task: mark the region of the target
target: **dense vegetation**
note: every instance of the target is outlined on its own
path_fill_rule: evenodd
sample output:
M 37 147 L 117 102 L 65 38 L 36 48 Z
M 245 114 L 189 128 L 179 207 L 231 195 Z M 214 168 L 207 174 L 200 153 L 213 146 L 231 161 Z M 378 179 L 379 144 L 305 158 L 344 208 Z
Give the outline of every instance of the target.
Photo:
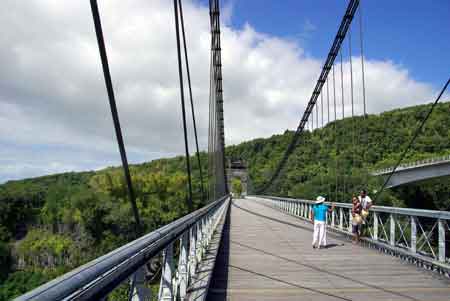
M 10 182 L 0 186 L 0 300 L 8 300 L 48 280 L 135 238 L 133 219 L 121 168 L 108 168 L 97 172 L 68 173 Z M 328 194 L 332 200 L 336 199 L 345 201 L 362 187 L 368 187 L 369 193 L 380 188 L 381 180 L 367 175 L 370 170 L 393 165 L 408 142 L 418 122 L 428 110 L 430 106 L 418 106 L 369 116 L 363 121 L 363 117 L 349 118 L 328 124 L 325 128 L 305 133 L 278 180 L 267 193 L 310 198 L 320 194 Z M 151 231 L 187 213 L 186 178 L 183 157 L 168 158 L 130 167 L 137 197 L 137 202 L 145 232 Z M 293 133 L 288 131 L 281 135 L 275 135 L 267 139 L 258 139 L 227 147 L 227 157 L 244 159 L 249 167 L 250 182 L 249 190 L 259 187 L 266 181 L 281 157 Z M 448 177 L 384 192 L 378 200 L 378 204 L 424 208 L 450 210 L 450 187 Z M 450 103 L 445 103 L 438 106 L 421 135 L 407 156 L 407 160 L 411 161 L 450 153 Z M 194 204 L 196 208 L 202 206 L 198 168 L 194 165 Z M 240 194 L 241 182 L 235 179 L 232 185 L 235 193 Z M 206 154 L 202 154 L 203 170 L 207 169 Z M 339 178 L 336 187 L 336 172 Z
M 311 198 L 321 194 L 329 195 L 332 201 L 347 201 L 362 188 L 366 188 L 373 197 L 382 185 L 382 179 L 370 176 L 370 171 L 395 165 L 401 153 L 406 147 L 419 123 L 430 109 L 430 104 L 388 111 L 382 114 L 363 117 L 347 118 L 330 123 L 323 128 L 304 132 L 301 137 L 299 143 L 276 182 L 269 189 L 266 194 Z M 250 184 L 249 190 L 254 192 L 265 183 L 278 163 L 293 135 L 293 131 L 287 131 L 283 134 L 275 135 L 268 139 L 258 139 L 227 147 L 227 156 L 245 159 L 249 168 Z M 450 210 L 450 187 L 448 178 L 442 178 L 385 191 L 378 198 L 377 204 L 445 210 Z M 432 157 L 450 154 L 450 103 L 443 103 L 438 105 L 405 158 L 404 162 L 410 162 Z
M 121 168 L 108 168 L 99 172 L 68 173 L 18 181 L 12 181 L 0 186 L 0 300 L 7 300 L 109 251 L 135 238 L 134 221 Z M 183 171 L 185 164 L 182 156 L 170 159 L 162 159 L 131 167 L 132 178 L 137 199 L 137 204 L 145 232 L 158 228 L 187 213 L 186 188 L 187 177 Z M 201 201 L 198 168 L 193 169 L 194 207 L 198 208 L 205 203 Z M 206 168 L 206 157 L 202 154 L 204 163 Z

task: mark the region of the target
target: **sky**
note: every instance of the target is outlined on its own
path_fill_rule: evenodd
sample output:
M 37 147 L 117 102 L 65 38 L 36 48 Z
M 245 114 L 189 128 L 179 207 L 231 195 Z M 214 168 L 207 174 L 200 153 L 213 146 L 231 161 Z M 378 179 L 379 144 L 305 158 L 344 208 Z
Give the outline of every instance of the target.
M 0 182 L 60 172 L 98 169 L 120 163 L 101 67 L 89 3 L 85 1 L 32 0 L 28 1 L 4 0 L 0 16 L 0 153 Z M 222 37 L 222 54 L 226 145 L 260 137 L 267 137 L 296 127 L 309 99 L 346 7 L 347 1 L 307 1 L 230 0 L 221 2 Z M 133 164 L 184 153 L 172 1 L 163 0 L 98 1 L 119 113 L 129 160 Z M 450 3 L 446 1 L 366 1 L 362 2 L 363 33 L 368 113 L 374 113 L 432 101 L 449 75 L 450 65 Z M 210 39 L 207 0 L 183 0 L 193 89 L 201 149 L 207 148 L 209 77 L 209 47 Z M 356 114 L 362 113 L 361 74 L 359 43 L 359 17 L 358 13 L 351 28 Z M 345 116 L 349 115 L 349 43 L 346 39 L 342 52 Z M 336 68 L 336 82 L 340 83 L 340 64 Z M 190 150 L 194 150 L 192 130 L 190 125 Z M 443 100 L 450 100 L 447 93 Z

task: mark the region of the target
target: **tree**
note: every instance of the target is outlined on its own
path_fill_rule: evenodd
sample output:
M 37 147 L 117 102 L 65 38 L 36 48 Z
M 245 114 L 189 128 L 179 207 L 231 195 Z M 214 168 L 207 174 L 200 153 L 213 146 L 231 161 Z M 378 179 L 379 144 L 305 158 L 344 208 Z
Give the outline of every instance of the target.
M 237 196 L 241 196 L 243 188 L 242 189 L 242 184 L 240 179 L 238 178 L 233 178 L 231 183 L 232 185 L 232 192 Z

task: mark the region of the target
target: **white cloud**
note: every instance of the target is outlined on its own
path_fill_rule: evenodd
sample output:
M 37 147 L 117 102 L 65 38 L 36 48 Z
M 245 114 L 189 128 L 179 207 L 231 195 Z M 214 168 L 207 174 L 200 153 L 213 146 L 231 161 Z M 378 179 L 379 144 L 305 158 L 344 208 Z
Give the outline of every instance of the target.
M 0 139 L 2 159 L 0 163 L 0 180 L 38 175 L 56 171 L 89 169 L 119 163 L 119 159 L 88 1 L 23 1 L 5 0 L 0 11 L 0 67 Z M 183 145 L 172 1 L 120 1 L 102 1 L 99 5 L 118 107 L 127 149 L 132 162 L 183 153 Z M 307 57 L 301 46 L 292 41 L 258 32 L 249 24 L 240 29 L 231 28 L 232 1 L 224 12 L 227 20 L 222 27 L 222 37 L 226 143 L 235 143 L 257 137 L 265 137 L 297 126 L 321 68 L 323 58 Z M 366 74 L 368 109 L 372 113 L 429 100 L 435 91 L 430 85 L 413 80 L 406 68 L 389 61 L 375 61 L 368 59 L 366 63 Z M 196 2 L 184 1 L 184 7 L 191 70 L 201 144 L 204 149 L 207 144 L 209 69 L 209 50 L 210 38 L 208 9 Z M 360 82 L 360 75 L 355 56 L 355 92 Z M 361 99 L 357 92 L 354 99 Z

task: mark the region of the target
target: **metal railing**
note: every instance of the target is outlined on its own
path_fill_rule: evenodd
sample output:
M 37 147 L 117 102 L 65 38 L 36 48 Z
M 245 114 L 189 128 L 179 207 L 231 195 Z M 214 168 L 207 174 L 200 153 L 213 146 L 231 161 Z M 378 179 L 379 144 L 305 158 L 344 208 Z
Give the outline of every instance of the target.
M 162 251 L 163 255 L 161 277 L 158 300 L 168 300 L 183 299 L 186 295 L 187 290 L 192 278 L 196 273 L 197 264 L 201 261 L 216 227 L 229 206 L 229 195 L 218 200 L 146 235 L 90 262 L 39 287 L 15 299 L 19 301 L 28 300 L 105 300 L 109 293 L 123 283 L 129 281 L 131 286 L 128 300 L 151 300 L 151 290 L 144 283 L 147 263 Z M 174 244 L 179 239 L 179 247 L 178 264 L 175 272 L 174 268 Z
M 369 215 L 366 219 L 366 237 L 362 237 L 362 242 L 380 250 L 401 257 L 424 267 L 438 271 L 450 277 L 450 257 L 446 245 L 450 236 L 450 212 L 381 206 L 372 206 L 369 211 Z M 265 204 L 303 219 L 311 221 L 311 213 L 313 209 L 314 201 L 307 200 L 266 196 L 255 196 L 250 198 L 265 203 Z M 334 211 L 328 213 L 327 220 L 328 229 L 352 236 L 352 203 L 335 203 Z
M 447 156 L 432 158 L 401 164 L 397 167 L 396 172 L 406 169 L 414 168 L 424 166 L 442 163 L 445 163 L 450 162 L 450 155 L 447 155 Z M 392 172 L 394 168 L 392 167 L 388 167 L 390 168 L 386 168 L 373 171 L 371 174 L 376 176 L 378 175 L 382 175 L 387 174 Z

